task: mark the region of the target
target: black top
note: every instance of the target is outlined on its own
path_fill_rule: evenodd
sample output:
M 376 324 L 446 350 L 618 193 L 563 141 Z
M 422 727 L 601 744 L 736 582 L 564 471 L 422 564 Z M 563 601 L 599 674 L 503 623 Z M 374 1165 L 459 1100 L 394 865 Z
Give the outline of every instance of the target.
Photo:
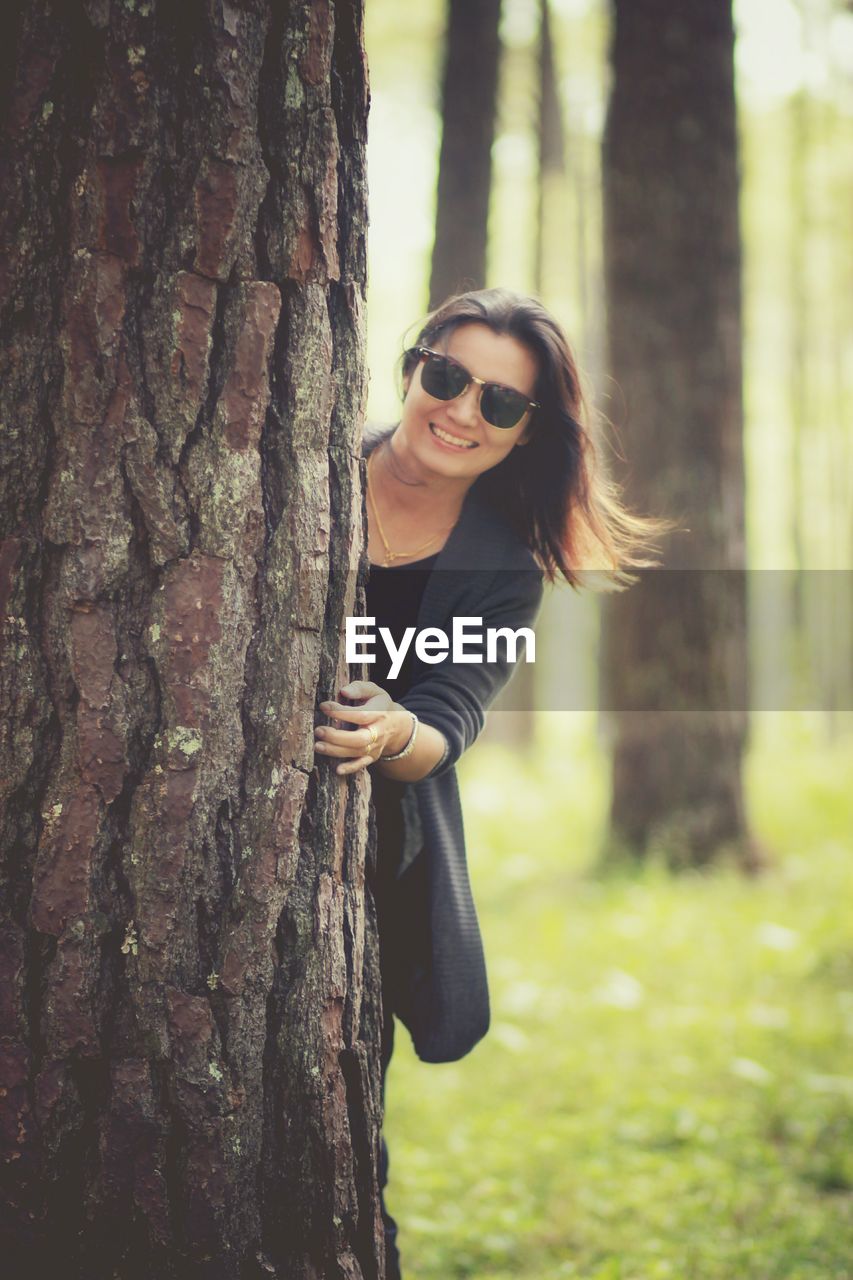
M 399 645 L 406 628 L 417 625 L 418 612 L 429 575 L 438 558 L 436 554 L 398 567 L 371 565 L 366 590 L 367 616 L 375 618 L 374 631 L 378 641 L 375 646 L 376 662 L 368 666 L 368 679 L 379 685 L 389 693 L 393 700 L 398 701 L 411 686 L 414 645 L 410 645 L 397 679 L 389 679 L 391 659 L 386 648 L 379 639 L 379 627 L 386 627 L 392 632 L 395 644 Z
M 399 701 L 411 686 L 414 646 L 410 645 L 397 679 L 388 678 L 392 659 L 379 637 L 379 627 L 386 627 L 392 632 L 395 645 L 399 645 L 406 628 L 416 625 L 421 602 L 429 575 L 439 556 L 435 554 L 399 567 L 371 565 L 366 590 L 366 616 L 374 618 L 373 633 L 376 637 L 375 662 L 366 666 L 367 678 L 388 692 L 394 701 Z M 403 784 L 372 771 L 372 795 L 377 821 L 377 887 L 381 915 L 383 888 L 395 878 L 403 850 L 404 826 L 401 804 Z

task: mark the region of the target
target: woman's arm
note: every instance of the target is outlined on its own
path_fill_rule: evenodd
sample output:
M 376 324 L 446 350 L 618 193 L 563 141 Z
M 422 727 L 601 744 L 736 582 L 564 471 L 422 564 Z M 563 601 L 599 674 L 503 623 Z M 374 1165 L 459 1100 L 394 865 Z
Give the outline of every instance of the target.
M 431 668 L 429 674 L 415 682 L 402 697 L 401 705 L 442 734 L 448 745 L 448 754 L 433 767 L 436 776 L 451 768 L 476 739 L 484 726 L 486 710 L 507 682 L 515 668 L 501 647 L 494 662 L 468 663 L 446 662 Z M 523 627 L 532 627 L 538 614 L 543 594 L 543 575 L 536 567 L 497 571 L 484 598 L 471 605 L 471 612 L 482 618 L 483 628 L 508 628 L 515 631 Z
M 483 727 L 486 709 L 511 675 L 512 667 L 505 655 L 490 663 L 440 664 L 404 694 L 401 705 L 393 702 L 387 692 L 371 682 L 354 681 L 339 692 L 345 697 L 360 699 L 358 707 L 329 701 L 319 707 L 328 716 L 356 727 L 349 731 L 336 726 L 320 726 L 314 731 L 319 754 L 342 760 L 336 771 L 345 776 L 375 763 L 384 776 L 411 783 L 451 767 L 476 738 Z M 542 576 L 537 570 L 499 572 L 486 599 L 478 605 L 485 626 L 517 628 L 532 625 L 542 600 Z M 399 761 L 382 761 L 379 757 L 398 754 L 410 740 L 415 714 L 420 722 L 412 752 Z

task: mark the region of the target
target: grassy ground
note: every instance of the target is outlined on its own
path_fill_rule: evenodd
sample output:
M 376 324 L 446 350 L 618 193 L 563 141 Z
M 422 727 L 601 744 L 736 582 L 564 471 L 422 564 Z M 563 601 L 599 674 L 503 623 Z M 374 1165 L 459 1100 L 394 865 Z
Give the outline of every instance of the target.
M 764 722 L 748 765 L 749 797 L 756 830 L 779 859 L 773 872 L 748 882 L 731 870 L 673 878 L 658 865 L 601 882 L 589 875 L 606 810 L 606 768 L 588 726 L 564 717 L 547 728 L 547 741 L 526 766 L 484 743 L 466 761 L 464 797 L 472 873 L 489 963 L 494 1021 L 488 1037 L 459 1064 L 419 1064 L 401 1027 L 388 1080 L 389 1208 L 399 1220 L 405 1280 L 586 1277 L 590 1280 L 853 1280 L 853 788 L 853 743 L 830 752 L 806 721 Z

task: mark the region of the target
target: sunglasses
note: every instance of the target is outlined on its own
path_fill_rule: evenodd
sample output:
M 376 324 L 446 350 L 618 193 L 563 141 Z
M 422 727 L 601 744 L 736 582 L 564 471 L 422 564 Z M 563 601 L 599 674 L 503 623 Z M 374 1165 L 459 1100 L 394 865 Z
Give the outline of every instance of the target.
M 463 366 L 451 358 L 426 347 L 418 346 L 410 350 L 407 355 L 416 357 L 424 363 L 421 372 L 421 387 L 433 398 L 443 401 L 450 401 L 460 396 L 472 382 L 482 388 L 479 404 L 479 412 L 487 423 L 499 429 L 510 429 L 516 426 L 528 411 L 541 407 L 539 403 L 531 400 L 515 389 L 475 377 Z

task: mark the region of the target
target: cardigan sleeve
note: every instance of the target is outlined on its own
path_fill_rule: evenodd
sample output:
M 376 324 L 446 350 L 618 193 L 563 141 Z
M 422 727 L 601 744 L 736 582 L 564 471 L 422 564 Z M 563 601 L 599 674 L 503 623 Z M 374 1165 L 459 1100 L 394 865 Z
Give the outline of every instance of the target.
M 416 681 L 400 701 L 402 705 L 444 735 L 449 749 L 427 777 L 440 776 L 454 766 L 460 757 L 474 742 L 484 726 L 486 710 L 511 676 L 515 665 L 508 660 L 506 643 L 500 642 L 497 648 L 497 660 L 490 662 L 457 663 L 449 659 L 429 669 L 428 673 Z M 514 631 L 522 627 L 531 627 L 539 611 L 543 593 L 542 572 L 537 567 L 528 569 L 496 571 L 477 608 L 484 629 L 507 627 Z

